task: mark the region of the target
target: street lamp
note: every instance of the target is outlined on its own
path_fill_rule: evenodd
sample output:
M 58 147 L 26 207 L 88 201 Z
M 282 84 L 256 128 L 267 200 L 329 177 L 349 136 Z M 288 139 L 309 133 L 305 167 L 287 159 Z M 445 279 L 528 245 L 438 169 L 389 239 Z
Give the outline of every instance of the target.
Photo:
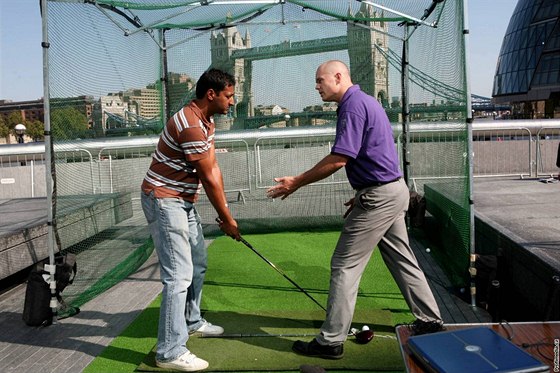
M 26 130 L 26 129 L 25 125 L 21 124 L 17 124 L 14 128 L 17 138 L 18 143 L 24 143 L 24 139 L 23 137 Z

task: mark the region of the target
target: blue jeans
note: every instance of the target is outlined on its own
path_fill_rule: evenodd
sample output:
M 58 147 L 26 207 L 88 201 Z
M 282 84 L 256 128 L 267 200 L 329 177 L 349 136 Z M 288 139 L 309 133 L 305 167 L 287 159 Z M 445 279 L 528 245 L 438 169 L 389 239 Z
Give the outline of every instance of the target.
M 178 198 L 155 198 L 151 192 L 148 196 L 142 192 L 141 197 L 142 207 L 148 223 L 159 261 L 160 269 L 160 276 L 163 287 L 158 329 L 158 337 L 156 353 L 156 360 L 163 362 L 171 361 L 188 351 L 186 345 L 189 335 L 189 330 L 196 330 L 203 324 L 200 308 L 200 304 L 204 279 L 207 267 L 207 252 L 199 216 L 193 204 Z

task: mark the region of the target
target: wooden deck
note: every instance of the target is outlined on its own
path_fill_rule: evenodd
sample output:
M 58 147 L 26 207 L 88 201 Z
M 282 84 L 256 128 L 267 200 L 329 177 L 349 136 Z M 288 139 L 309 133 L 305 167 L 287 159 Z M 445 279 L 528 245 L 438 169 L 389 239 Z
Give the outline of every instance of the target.
M 5 373 L 28 372 L 80 372 L 154 300 L 161 290 L 157 260 L 154 254 L 136 273 L 83 306 L 79 315 L 59 321 L 57 325 L 46 327 L 27 327 L 22 320 L 22 313 L 25 294 L 25 284 L 21 284 L 0 295 L 0 324 L 2 328 L 0 335 L 0 371 Z M 486 313 L 474 308 L 449 292 L 450 286 L 445 276 L 422 245 L 418 241 L 412 240 L 413 247 L 432 287 L 446 323 L 489 322 L 489 317 Z
M 491 316 L 487 311 L 478 307 L 474 307 L 457 296 L 453 293 L 451 284 L 442 270 L 435 261 L 431 255 L 419 241 L 412 239 L 411 244 L 420 265 L 424 271 L 437 302 L 443 319 L 445 323 L 482 323 L 491 321 Z

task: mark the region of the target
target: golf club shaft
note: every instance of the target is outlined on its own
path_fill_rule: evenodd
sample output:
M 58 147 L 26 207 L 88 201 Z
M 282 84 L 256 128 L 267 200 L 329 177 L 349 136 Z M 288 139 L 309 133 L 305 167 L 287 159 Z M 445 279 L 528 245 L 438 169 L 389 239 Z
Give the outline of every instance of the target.
M 315 303 L 325 311 L 327 310 L 323 306 L 305 290 L 294 281 L 290 278 L 280 269 L 276 265 L 270 261 L 256 250 L 251 244 L 241 237 L 240 241 L 250 249 L 262 259 L 279 273 L 297 288 L 301 291 L 307 296 Z
M 228 333 L 230 334 L 212 335 L 201 335 L 200 338 L 245 338 L 266 337 L 313 337 L 317 335 L 317 333 L 285 333 L 279 334 L 257 333 Z
M 240 237 L 240 241 L 246 246 L 250 249 L 262 259 L 279 273 L 297 288 L 301 291 L 326 312 L 326 310 L 323 305 L 322 305 L 305 290 L 301 287 L 294 281 L 290 278 L 280 269 L 274 264 L 265 257 L 258 252 L 251 244 L 244 239 L 245 238 Z M 215 219 L 218 223 L 221 223 L 221 220 L 219 217 Z
M 226 333 L 228 334 L 214 335 L 200 335 L 199 338 L 226 338 L 248 338 L 271 337 L 313 337 L 317 336 L 317 333 L 282 333 L 278 334 L 260 333 Z M 384 335 L 376 334 L 375 337 L 381 338 L 396 339 L 396 337 L 391 335 Z M 356 337 L 356 333 L 348 332 L 348 337 L 352 336 Z

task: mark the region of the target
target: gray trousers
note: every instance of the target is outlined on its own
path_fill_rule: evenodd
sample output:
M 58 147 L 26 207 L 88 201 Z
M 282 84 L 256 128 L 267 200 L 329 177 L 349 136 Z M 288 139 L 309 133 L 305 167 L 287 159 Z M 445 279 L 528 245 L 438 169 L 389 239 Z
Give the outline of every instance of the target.
M 363 189 L 356 193 L 353 210 L 347 217 L 341 234 L 331 260 L 331 276 L 326 318 L 317 337 L 319 343 L 325 345 L 337 345 L 346 340 L 351 324 L 355 307 L 360 279 L 375 247 L 379 247 L 382 258 L 396 282 L 414 316 L 424 321 L 441 320 L 440 312 L 431 290 L 410 246 L 405 221 L 405 215 L 409 201 L 409 191 L 403 179 L 392 183 Z

